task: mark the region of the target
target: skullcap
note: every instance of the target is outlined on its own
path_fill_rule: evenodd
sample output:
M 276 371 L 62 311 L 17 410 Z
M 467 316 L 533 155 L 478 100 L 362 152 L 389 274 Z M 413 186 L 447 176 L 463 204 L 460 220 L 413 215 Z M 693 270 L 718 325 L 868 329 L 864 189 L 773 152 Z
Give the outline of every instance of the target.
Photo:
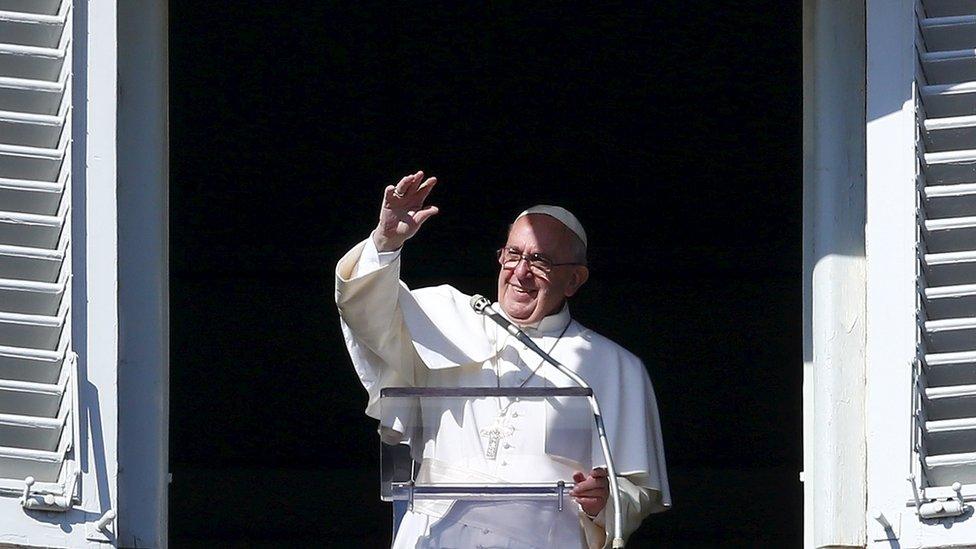
M 556 219 L 578 236 L 586 248 L 587 244 L 587 239 L 585 231 L 576 216 L 564 208 L 558 206 L 548 205 L 537 205 L 529 208 L 524 211 L 517 216 L 516 220 L 524 216 L 532 214 L 540 214 L 549 216 Z

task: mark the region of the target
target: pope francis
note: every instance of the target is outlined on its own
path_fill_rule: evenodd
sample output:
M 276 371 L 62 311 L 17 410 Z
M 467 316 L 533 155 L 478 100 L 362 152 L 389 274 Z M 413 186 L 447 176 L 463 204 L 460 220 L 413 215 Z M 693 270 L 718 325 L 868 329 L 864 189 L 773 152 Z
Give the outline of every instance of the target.
M 392 545 L 397 548 L 607 548 L 614 533 L 605 458 L 589 432 L 583 434 L 557 427 L 568 418 L 545 403 L 483 397 L 441 416 L 436 429 L 410 433 L 399 420 L 382 419 L 379 433 L 386 442 L 407 441 L 420 464 L 419 479 L 436 482 L 534 482 L 543 479 L 572 479 L 574 505 L 557 506 L 535 502 L 417 501 L 404 518 Z M 438 209 L 424 204 L 437 180 L 418 171 L 385 188 L 377 226 L 370 236 L 347 253 L 336 266 L 336 296 L 345 340 L 355 369 L 369 396 L 366 414 L 380 420 L 379 392 L 385 387 L 572 387 L 574 382 L 469 306 L 470 297 L 447 285 L 410 291 L 399 279 L 400 249 Z M 567 302 L 587 282 L 586 233 L 575 216 L 561 207 L 541 205 L 527 209 L 516 218 L 498 255 L 498 306 L 502 314 L 528 334 L 536 344 L 589 383 L 599 401 L 617 474 L 624 522 L 622 537 L 628 537 L 650 513 L 666 510 L 671 504 L 656 401 L 647 370 L 635 355 L 572 319 Z

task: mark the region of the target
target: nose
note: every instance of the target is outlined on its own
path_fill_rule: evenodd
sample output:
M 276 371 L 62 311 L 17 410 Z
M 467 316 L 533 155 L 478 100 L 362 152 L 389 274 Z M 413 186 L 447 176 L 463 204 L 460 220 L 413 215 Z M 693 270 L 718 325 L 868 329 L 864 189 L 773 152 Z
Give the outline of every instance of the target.
M 513 274 L 519 279 L 523 279 L 527 278 L 532 275 L 531 271 L 529 267 L 529 263 L 527 259 L 523 257 L 518 262 L 513 270 Z

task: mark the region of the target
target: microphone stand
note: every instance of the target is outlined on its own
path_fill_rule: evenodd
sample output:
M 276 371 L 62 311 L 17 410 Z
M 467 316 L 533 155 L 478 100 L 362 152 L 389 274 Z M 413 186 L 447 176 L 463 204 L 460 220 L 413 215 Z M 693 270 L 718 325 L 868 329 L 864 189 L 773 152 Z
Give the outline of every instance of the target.
M 614 506 L 614 536 L 611 548 L 624 548 L 624 541 L 622 535 L 622 512 L 615 466 L 613 462 L 602 416 L 596 397 L 588 383 L 574 372 L 557 361 L 533 342 L 529 336 L 516 326 L 510 322 L 491 306 L 491 302 L 486 298 L 477 294 L 472 297 L 470 304 L 475 311 L 490 318 L 547 362 L 574 381 L 578 385 L 583 388 L 591 389 L 591 394 L 588 398 L 589 403 L 592 410 L 598 435 L 607 466 L 610 485 L 610 490 Z

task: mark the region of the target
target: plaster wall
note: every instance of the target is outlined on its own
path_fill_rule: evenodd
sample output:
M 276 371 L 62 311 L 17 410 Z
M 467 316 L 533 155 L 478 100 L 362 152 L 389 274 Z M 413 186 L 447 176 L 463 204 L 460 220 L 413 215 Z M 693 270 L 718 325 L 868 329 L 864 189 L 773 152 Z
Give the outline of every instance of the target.
M 915 355 L 916 328 L 915 313 L 915 121 L 912 85 L 915 71 L 915 3 L 909 0 L 869 0 L 867 4 L 867 226 L 868 288 L 867 389 L 868 499 L 866 512 L 881 511 L 897 531 L 886 533 L 877 521 L 868 520 L 869 544 L 888 548 L 887 538 L 896 537 L 906 546 L 915 546 L 902 527 L 918 522 L 913 510 L 904 506 L 911 493 L 906 477 L 911 470 L 911 368 Z
M 804 495 L 806 547 L 859 547 L 865 544 L 864 519 L 865 484 L 864 403 L 865 287 L 864 238 L 865 194 L 864 167 L 864 5 L 850 2 L 809 1 L 804 3 L 804 348 Z
M 164 0 L 128 0 L 119 4 L 119 55 L 118 150 L 119 312 L 120 316 L 119 427 L 119 464 L 123 471 L 119 478 L 119 533 L 122 545 L 137 547 L 166 547 L 167 541 L 169 467 L 168 463 L 169 359 L 168 210 L 168 3 Z

